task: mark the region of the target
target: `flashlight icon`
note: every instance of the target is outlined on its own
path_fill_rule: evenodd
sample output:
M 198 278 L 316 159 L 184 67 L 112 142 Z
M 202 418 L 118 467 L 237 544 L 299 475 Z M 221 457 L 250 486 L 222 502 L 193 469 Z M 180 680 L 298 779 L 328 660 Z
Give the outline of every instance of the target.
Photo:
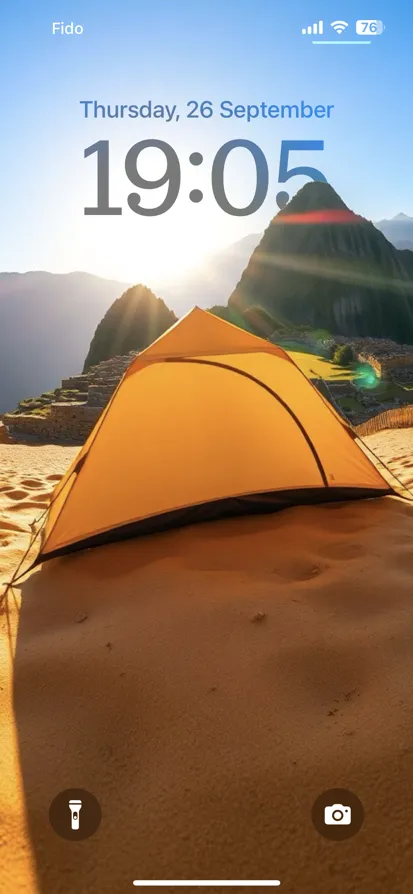
M 71 812 L 71 830 L 79 830 L 79 814 L 82 807 L 82 800 L 69 800 L 69 808 Z

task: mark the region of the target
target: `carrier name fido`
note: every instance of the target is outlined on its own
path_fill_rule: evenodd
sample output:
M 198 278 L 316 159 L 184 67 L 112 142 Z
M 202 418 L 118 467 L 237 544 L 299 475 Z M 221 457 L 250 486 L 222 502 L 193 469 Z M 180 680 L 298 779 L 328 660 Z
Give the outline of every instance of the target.
M 72 21 L 68 23 L 62 22 L 52 22 L 52 35 L 69 36 L 78 36 L 84 33 L 84 28 L 82 24 L 77 24 Z

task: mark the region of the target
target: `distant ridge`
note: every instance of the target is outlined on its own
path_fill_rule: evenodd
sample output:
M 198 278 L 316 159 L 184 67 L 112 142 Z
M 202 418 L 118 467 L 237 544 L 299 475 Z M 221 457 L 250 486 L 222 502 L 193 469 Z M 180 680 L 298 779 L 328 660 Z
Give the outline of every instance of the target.
M 377 228 L 381 230 L 389 241 L 399 248 L 407 248 L 413 244 L 413 218 L 403 212 L 400 212 L 391 219 L 383 219 L 375 224 Z
M 32 271 L 27 273 L 5 272 L 0 274 L 0 413 L 13 409 L 19 400 L 35 395 L 55 387 L 57 381 L 81 368 L 94 330 L 97 324 L 114 299 L 124 291 L 128 284 L 104 279 L 88 273 L 76 272 L 65 274 L 57 274 L 44 271 Z

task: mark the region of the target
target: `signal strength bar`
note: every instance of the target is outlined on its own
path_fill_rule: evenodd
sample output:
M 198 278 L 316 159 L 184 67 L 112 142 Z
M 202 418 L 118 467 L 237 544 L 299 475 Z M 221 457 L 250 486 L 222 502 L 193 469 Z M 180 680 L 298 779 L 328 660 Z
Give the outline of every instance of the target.
M 302 34 L 305 35 L 307 34 L 312 35 L 310 34 L 318 35 L 316 34 L 322 35 L 323 33 L 323 22 L 321 19 L 319 22 L 302 29 Z

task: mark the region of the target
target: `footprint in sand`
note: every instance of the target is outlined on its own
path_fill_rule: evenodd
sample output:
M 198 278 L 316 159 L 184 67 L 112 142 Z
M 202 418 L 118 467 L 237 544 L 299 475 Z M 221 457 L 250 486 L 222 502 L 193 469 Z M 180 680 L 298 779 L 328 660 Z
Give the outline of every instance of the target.
M 273 572 L 286 580 L 293 582 L 308 581 L 316 578 L 329 567 L 325 564 L 322 566 L 316 564 L 312 561 L 308 561 L 297 559 L 279 563 L 278 566 L 273 569 Z
M 12 504 L 8 507 L 8 511 L 19 511 L 29 509 L 34 509 L 38 508 L 41 509 L 45 509 L 45 503 L 38 500 L 29 500 L 31 501 L 26 500 L 25 502 L 21 502 L 17 504 Z
M 31 489 L 37 489 L 42 487 L 44 483 L 43 481 L 38 479 L 32 478 L 27 478 L 29 479 L 24 479 L 20 482 L 22 487 L 27 487 Z
M 3 491 L 8 495 L 6 496 L 14 500 L 21 500 L 27 497 L 28 495 L 27 491 L 25 490 L 14 489 L 10 489 L 6 491 Z
M 9 522 L 4 520 L 0 520 L 0 531 L 25 532 L 26 528 L 12 522 Z M 13 508 L 17 508 L 14 505 Z
M 18 509 L 27 508 L 33 506 L 38 506 L 42 507 L 44 503 L 48 502 L 50 498 L 50 492 L 41 492 L 37 494 L 30 494 L 27 490 L 11 489 L 4 493 L 15 502 L 20 501 L 18 506 L 9 505 L 9 508 Z M 33 500 L 27 501 L 27 497 L 33 497 Z

